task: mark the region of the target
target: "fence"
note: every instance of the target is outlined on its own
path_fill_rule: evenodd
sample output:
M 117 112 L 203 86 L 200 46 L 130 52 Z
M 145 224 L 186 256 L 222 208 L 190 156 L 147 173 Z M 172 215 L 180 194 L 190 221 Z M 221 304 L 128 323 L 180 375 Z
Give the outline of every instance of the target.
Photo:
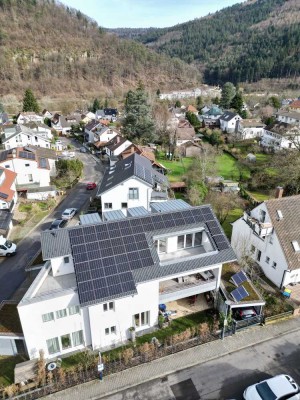
M 275 315 L 268 317 L 265 318 L 265 322 L 266 324 L 274 322 L 278 320 L 288 318 L 293 316 L 294 311 L 292 310 L 287 312 L 286 312 Z

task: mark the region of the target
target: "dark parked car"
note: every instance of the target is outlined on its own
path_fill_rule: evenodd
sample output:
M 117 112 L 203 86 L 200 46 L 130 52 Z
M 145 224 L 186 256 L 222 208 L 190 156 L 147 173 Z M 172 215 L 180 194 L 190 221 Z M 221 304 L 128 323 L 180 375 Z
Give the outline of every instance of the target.
M 49 229 L 51 230 L 63 228 L 67 223 L 67 220 L 57 219 L 53 221 Z

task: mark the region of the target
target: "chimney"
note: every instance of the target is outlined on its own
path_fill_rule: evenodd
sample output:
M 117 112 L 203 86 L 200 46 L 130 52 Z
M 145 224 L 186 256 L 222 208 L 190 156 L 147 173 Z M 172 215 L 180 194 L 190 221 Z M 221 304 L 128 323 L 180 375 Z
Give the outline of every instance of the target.
M 283 187 L 278 186 L 277 188 L 276 186 L 275 197 L 277 199 L 282 198 L 283 194 Z
M 121 137 L 117 136 L 117 140 L 116 140 L 118 144 L 120 142 L 120 138 Z

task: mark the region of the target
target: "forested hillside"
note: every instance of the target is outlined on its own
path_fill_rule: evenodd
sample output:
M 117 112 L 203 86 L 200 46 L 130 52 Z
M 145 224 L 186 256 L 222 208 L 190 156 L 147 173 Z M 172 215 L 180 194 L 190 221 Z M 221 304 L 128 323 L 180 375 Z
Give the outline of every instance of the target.
M 223 9 L 215 14 L 170 28 L 150 30 L 145 33 L 139 34 L 139 30 L 133 30 L 128 32 L 132 37 L 161 53 L 177 57 L 191 64 L 196 64 L 203 73 L 206 83 L 214 84 L 229 81 L 236 83 L 241 82 L 254 82 L 264 78 L 294 77 L 300 75 L 300 0 L 249 0 L 248 1 Z M 196 18 L 196 15 L 191 15 L 191 19 Z
M 68 8 L 53 0 L 0 0 L 0 78 L 1 82 L 0 95 L 14 94 L 22 98 L 25 88 L 31 87 L 38 96 L 55 96 L 92 97 L 96 94 L 103 93 L 118 93 L 122 95 L 130 88 L 135 87 L 140 79 L 147 88 L 152 88 L 156 91 L 158 87 L 194 87 L 199 82 L 200 74 L 193 66 L 189 66 L 179 59 L 173 60 L 165 55 L 160 55 L 141 44 L 133 41 L 123 40 L 109 33 L 98 27 L 97 23 L 76 10 Z

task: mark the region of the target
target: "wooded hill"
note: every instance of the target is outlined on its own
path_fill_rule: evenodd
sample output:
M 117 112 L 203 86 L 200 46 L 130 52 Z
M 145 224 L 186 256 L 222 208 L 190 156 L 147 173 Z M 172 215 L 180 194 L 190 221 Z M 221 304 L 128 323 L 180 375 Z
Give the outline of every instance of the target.
M 154 90 L 172 87 L 181 88 L 194 87 L 199 83 L 200 74 L 193 66 L 189 66 L 179 59 L 173 59 L 165 55 L 160 55 L 141 44 L 130 40 L 123 40 L 109 33 L 98 27 L 97 23 L 78 11 L 67 7 L 52 0 L 0 0 L 0 79 L 1 83 L 0 92 L 1 96 L 12 94 L 22 98 L 26 88 L 30 87 L 36 95 L 53 97 L 60 96 L 78 98 L 82 97 L 89 98 L 101 95 L 124 94 L 131 88 L 137 86 L 138 81 L 142 81 L 146 87 Z
M 169 28 L 142 30 L 113 30 L 118 34 L 138 40 L 159 53 L 177 57 L 191 64 L 197 65 L 199 70 L 203 72 L 205 82 L 211 84 L 221 84 L 227 81 L 235 83 L 242 82 L 254 82 L 264 78 L 293 78 L 300 75 L 300 0 L 249 0 L 243 3 L 226 8 L 214 14 L 198 19 L 196 15 L 191 15 L 192 21 Z

